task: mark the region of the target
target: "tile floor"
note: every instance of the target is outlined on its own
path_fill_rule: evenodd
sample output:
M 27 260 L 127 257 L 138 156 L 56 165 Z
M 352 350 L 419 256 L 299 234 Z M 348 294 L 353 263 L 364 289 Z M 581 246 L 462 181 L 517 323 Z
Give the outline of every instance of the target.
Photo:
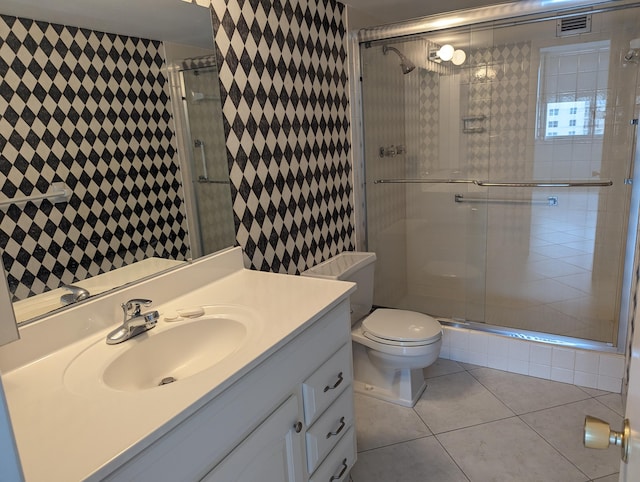
M 425 371 L 428 381 L 427 389 L 414 408 L 406 408 L 357 394 L 355 398 L 358 460 L 351 473 L 353 482 L 459 482 L 508 482 L 561 482 L 584 481 L 617 482 L 620 463 L 619 449 L 599 450 L 585 449 L 582 444 L 583 417 L 587 414 L 606 420 L 615 428 L 622 427 L 623 413 L 621 395 L 617 394 L 465 364 L 444 359 L 440 359 Z

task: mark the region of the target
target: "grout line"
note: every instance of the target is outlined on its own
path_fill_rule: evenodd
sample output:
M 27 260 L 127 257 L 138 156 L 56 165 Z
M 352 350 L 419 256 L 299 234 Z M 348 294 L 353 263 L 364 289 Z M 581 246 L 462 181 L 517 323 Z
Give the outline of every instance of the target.
M 466 426 L 440 432 L 434 433 L 434 436 L 445 434 L 458 431 L 481 426 L 489 424 L 496 422 L 501 421 L 512 419 L 518 417 L 517 413 L 509 416 L 495 419 L 490 421 L 482 422 Z
M 589 480 L 591 480 L 591 477 L 585 473 L 571 460 L 563 453 L 552 443 L 548 440 L 532 426 L 525 421 L 522 417 L 518 416 L 521 422 L 523 423 L 531 430 L 535 433 L 548 445 L 564 459 L 581 473 Z
M 358 451 L 357 454 L 362 454 L 381 449 L 398 445 L 432 437 L 436 436 L 432 433 L 432 434 L 408 439 L 395 442 L 375 447 L 369 448 L 365 450 Z M 356 431 L 357 433 L 357 426 Z
M 543 408 L 532 410 L 527 412 L 517 413 L 510 406 L 488 387 L 482 383 L 482 381 L 475 377 L 469 372 L 470 375 L 487 390 L 517 416 L 524 415 L 530 413 L 534 413 L 540 411 L 563 406 L 582 401 L 587 400 L 594 397 L 589 394 L 583 390 L 580 390 L 587 396 L 580 399 L 549 406 Z M 524 375 L 508 372 L 503 372 L 512 375 L 525 377 L 529 377 L 528 375 Z M 540 379 L 548 382 L 559 383 L 564 383 L 551 380 Z M 497 371 L 502 372 L 501 370 L 494 369 L 488 368 L 488 369 Z M 579 388 L 581 388 L 575 385 L 571 385 Z
M 462 468 L 456 459 L 449 452 L 442 444 L 437 435 L 433 435 L 440 446 L 453 462 L 459 469 L 461 472 L 469 482 L 471 481 L 471 479 Z

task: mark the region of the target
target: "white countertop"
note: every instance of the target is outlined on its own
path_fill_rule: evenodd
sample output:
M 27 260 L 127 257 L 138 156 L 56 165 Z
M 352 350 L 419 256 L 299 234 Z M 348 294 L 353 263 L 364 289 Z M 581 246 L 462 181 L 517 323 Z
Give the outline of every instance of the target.
M 70 362 L 90 344 L 104 339 L 108 331 L 119 325 L 118 321 L 81 339 L 4 373 L 2 377 L 26 481 L 68 481 L 102 477 L 149 445 L 243 376 L 346 297 L 355 289 L 353 284 L 240 269 L 186 294 L 153 305 L 161 313 L 179 308 L 201 305 L 235 305 L 251 311 L 258 317 L 262 326 L 260 336 L 256 336 L 249 349 L 240 351 L 209 370 L 172 384 L 156 388 L 134 392 L 117 391 L 105 386 L 93 393 L 72 391 L 64 384 L 64 373 Z M 119 298 L 137 297 L 159 291 L 157 283 L 172 282 L 171 274 L 143 283 L 146 287 L 129 290 L 119 294 Z M 99 306 L 87 301 L 81 308 L 72 312 L 76 323 L 83 323 L 83 316 L 91 317 Z M 203 269 L 194 265 L 179 270 Z M 0 348 L 0 368 L 3 353 Z

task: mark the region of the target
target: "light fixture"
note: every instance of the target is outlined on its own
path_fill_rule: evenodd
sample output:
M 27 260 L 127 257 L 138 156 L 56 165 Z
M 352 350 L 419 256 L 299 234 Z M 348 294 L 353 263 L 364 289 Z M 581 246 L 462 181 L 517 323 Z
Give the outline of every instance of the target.
M 451 60 L 451 61 L 454 65 L 459 66 L 463 64 L 466 59 L 466 53 L 461 49 L 456 49 L 453 53 Z
M 441 46 L 438 50 L 430 50 L 428 54 L 428 60 L 435 62 L 440 63 L 444 61 L 451 61 L 454 65 L 459 66 L 465 62 L 466 58 L 466 53 L 461 49 L 455 49 L 451 44 L 446 44 Z
M 453 58 L 454 52 L 455 50 L 453 46 L 449 44 L 444 44 L 437 52 L 437 54 L 440 59 L 444 61 L 449 61 Z

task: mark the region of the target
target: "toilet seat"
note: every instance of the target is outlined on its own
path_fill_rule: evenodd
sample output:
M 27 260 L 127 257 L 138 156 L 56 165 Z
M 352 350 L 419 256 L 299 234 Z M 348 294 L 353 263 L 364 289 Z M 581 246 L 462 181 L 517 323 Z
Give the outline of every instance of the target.
M 439 341 L 442 336 L 442 329 L 440 323 L 430 316 L 412 311 L 392 309 L 377 309 L 362 322 L 362 334 L 367 338 L 373 341 L 387 345 L 404 346 L 408 347 L 428 345 Z

